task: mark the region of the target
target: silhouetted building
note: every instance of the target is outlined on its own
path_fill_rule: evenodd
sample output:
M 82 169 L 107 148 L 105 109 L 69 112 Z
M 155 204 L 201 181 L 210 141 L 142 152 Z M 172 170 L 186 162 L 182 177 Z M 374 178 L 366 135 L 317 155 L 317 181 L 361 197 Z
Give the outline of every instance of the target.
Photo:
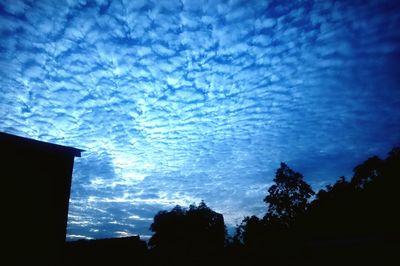
M 57 265 L 63 250 L 66 234 L 67 217 L 74 157 L 80 157 L 82 150 L 25 138 L 0 132 L 0 142 L 2 206 L 2 218 L 5 223 L 2 228 L 3 232 L 2 241 L 2 260 L 10 261 L 4 264 L 0 261 L 2 265 Z

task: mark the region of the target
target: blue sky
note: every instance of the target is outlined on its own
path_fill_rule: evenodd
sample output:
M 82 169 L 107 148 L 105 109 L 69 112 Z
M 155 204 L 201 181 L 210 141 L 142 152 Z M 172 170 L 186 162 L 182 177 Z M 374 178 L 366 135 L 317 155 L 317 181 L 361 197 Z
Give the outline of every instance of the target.
M 115 237 L 137 234 L 149 237 L 148 228 L 156 211 L 179 204 L 184 206 L 204 200 L 213 209 L 224 214 L 227 226 L 234 226 L 246 215 L 264 215 L 266 208 L 263 199 L 281 160 L 302 174 L 316 190 L 344 175 L 350 178 L 353 166 L 374 154 L 384 156 L 391 147 L 400 144 L 400 10 L 398 1 L 211 1 L 191 0 L 141 1 L 73 0 L 38 1 L 0 0 L 0 130 L 6 132 L 87 150 L 75 162 L 68 226 L 67 239 Z

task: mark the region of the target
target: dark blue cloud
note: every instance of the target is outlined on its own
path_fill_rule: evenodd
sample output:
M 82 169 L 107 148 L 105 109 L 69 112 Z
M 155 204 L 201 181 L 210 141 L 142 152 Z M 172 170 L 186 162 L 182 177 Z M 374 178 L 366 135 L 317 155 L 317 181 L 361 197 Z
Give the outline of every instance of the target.
M 85 149 L 83 157 L 76 160 L 73 183 L 68 228 L 68 238 L 120 236 L 139 233 L 149 235 L 148 227 L 155 212 L 177 204 L 186 205 L 204 199 L 211 207 L 224 214 L 228 225 L 234 225 L 245 215 L 262 214 L 266 208 L 262 200 L 280 162 L 285 160 L 293 168 L 302 172 L 307 180 L 317 189 L 343 175 L 350 175 L 353 166 L 372 154 L 382 155 L 400 140 L 399 5 L 396 1 L 192 1 L 73 1 L 16 1 L 0 1 L 0 130 Z

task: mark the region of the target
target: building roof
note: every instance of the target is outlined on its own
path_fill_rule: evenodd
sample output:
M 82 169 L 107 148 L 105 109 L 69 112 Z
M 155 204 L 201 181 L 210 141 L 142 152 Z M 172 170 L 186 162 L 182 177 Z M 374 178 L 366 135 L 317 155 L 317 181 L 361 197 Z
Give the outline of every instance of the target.
M 36 149 L 43 150 L 49 152 L 61 153 L 76 157 L 80 157 L 83 150 L 71 147 L 59 145 L 32 139 L 14 135 L 8 133 L 0 132 L 0 144 L 1 149 L 6 148 L 12 149 L 23 148 Z

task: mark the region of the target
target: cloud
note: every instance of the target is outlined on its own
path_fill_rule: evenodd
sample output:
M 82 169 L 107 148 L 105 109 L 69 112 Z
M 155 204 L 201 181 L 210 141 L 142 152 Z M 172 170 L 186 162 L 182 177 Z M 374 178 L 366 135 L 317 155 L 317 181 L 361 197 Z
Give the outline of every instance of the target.
M 75 163 L 68 227 L 68 238 L 95 238 L 139 234 L 150 235 L 148 228 L 155 213 L 178 204 L 187 205 L 204 200 L 213 208 L 222 213 L 230 227 L 239 222 L 243 216 L 255 214 L 262 216 L 266 209 L 262 200 L 280 162 L 285 161 L 317 188 L 351 172 L 353 166 L 372 154 L 383 154 L 400 141 L 398 43 L 399 35 L 398 4 L 368 0 L 365 4 L 332 2 L 278 3 L 267 1 L 173 1 L 13 1 L 0 1 L 0 36 L 0 130 L 46 141 L 78 147 L 87 150 Z

